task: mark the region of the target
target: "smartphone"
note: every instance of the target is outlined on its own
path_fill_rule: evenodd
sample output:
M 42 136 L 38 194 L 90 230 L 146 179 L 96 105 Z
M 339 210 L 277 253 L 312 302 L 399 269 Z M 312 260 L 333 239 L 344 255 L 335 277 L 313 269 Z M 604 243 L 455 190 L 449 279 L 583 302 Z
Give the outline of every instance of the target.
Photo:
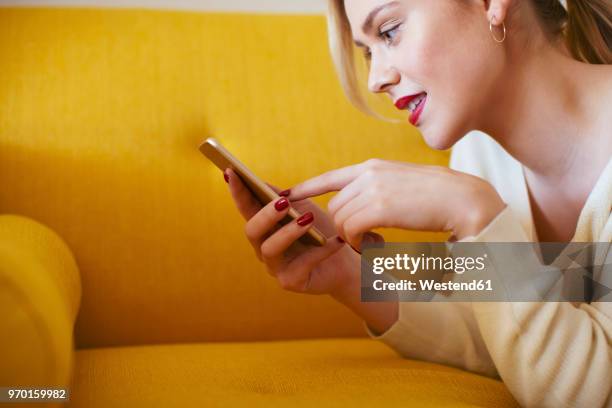
M 203 141 L 198 149 L 222 171 L 229 167 L 238 175 L 246 186 L 263 206 L 281 197 L 274 190 L 259 178 L 225 148 L 221 144 L 217 139 L 210 137 Z M 300 242 L 310 245 L 321 246 L 325 245 L 326 239 L 324 235 L 315 227 L 311 226 L 303 236 L 299 238 Z M 290 206 L 288 214 L 278 223 L 284 225 L 302 216 L 296 209 Z

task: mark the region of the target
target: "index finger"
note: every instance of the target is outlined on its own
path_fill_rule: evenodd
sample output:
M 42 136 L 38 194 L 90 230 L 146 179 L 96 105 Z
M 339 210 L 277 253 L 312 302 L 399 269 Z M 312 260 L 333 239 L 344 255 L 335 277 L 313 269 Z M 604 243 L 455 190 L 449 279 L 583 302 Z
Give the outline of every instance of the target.
M 360 164 L 356 164 L 338 169 L 332 170 L 304 181 L 292 187 L 288 196 L 291 201 L 296 201 L 334 191 L 339 191 L 360 175 L 362 167 Z

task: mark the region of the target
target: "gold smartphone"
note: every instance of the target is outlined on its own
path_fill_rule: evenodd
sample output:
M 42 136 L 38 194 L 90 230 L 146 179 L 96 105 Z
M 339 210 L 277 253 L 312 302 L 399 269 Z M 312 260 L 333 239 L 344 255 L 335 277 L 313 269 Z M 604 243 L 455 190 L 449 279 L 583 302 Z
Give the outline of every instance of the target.
M 263 206 L 281 197 L 274 190 L 259 178 L 225 148 L 221 144 L 216 138 L 209 137 L 200 145 L 199 150 L 222 171 L 229 167 L 236 172 L 247 187 Z M 311 226 L 303 236 L 299 239 L 301 243 L 318 246 L 323 246 L 327 242 L 325 237 L 316 227 Z M 279 223 L 284 225 L 298 218 L 302 215 L 291 206 L 288 213 Z

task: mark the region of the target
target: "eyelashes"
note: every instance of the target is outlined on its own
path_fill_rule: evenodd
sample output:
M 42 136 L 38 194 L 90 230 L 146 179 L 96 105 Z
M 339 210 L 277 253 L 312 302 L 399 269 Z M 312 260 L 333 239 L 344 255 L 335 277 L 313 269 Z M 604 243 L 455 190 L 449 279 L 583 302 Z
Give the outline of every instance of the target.
M 379 32 L 378 37 L 382 39 L 389 45 L 391 44 L 391 43 L 395 38 L 400 25 L 401 24 L 397 24 L 392 27 L 391 28 L 384 31 Z
M 399 22 L 387 30 L 379 31 L 377 35 L 378 38 L 385 42 L 386 46 L 393 45 L 393 44 L 397 37 L 399 29 L 402 24 L 403 23 Z M 372 58 L 372 52 L 369 47 L 365 47 L 363 51 L 363 57 L 369 62 Z
M 380 31 L 377 36 L 387 44 L 388 46 L 393 44 L 396 39 L 400 25 L 402 25 L 399 23 L 384 31 Z M 363 50 L 364 58 L 369 62 L 371 58 L 371 51 L 368 47 Z

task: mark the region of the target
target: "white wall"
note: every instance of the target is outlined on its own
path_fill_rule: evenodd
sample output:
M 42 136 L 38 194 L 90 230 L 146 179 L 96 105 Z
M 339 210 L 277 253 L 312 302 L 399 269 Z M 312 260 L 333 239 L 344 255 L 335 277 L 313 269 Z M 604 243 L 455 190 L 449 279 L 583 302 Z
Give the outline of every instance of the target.
M 290 13 L 319 14 L 324 12 L 326 5 L 326 0 L 0 0 L 0 7 L 7 6 L 48 6 L 109 7 L 124 7 L 170 9 L 185 10 L 255 12 L 268 13 Z

